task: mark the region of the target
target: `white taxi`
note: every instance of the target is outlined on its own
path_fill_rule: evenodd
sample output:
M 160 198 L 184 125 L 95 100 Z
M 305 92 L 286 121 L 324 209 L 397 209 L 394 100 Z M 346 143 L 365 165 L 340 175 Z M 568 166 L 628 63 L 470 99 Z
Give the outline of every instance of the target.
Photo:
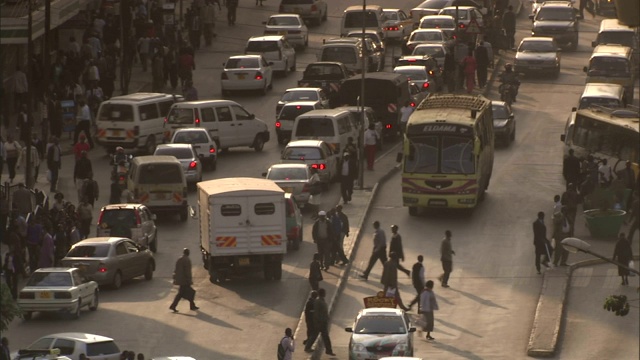
M 392 308 L 367 308 L 360 311 L 357 316 L 352 327 L 345 328 L 345 331 L 352 333 L 349 344 L 349 359 L 379 359 L 388 356 L 413 356 L 413 334 L 417 329 L 411 326 L 410 318 L 404 311 Z
M 266 95 L 267 91 L 272 88 L 273 74 L 272 63 L 269 63 L 262 55 L 239 55 L 237 56 L 231 56 L 223 65 L 223 70 L 221 74 L 221 87 L 223 96 L 227 96 L 231 91 L 250 90 L 259 90 L 262 95 Z

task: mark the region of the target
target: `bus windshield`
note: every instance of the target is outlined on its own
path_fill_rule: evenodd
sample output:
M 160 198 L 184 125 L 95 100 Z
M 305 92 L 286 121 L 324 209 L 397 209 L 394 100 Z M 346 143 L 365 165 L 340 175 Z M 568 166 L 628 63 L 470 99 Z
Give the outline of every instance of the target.
M 435 136 L 422 136 L 410 138 L 410 152 L 405 161 L 405 167 L 404 171 L 410 173 L 433 174 L 475 174 L 475 161 L 473 151 L 473 139 L 469 137 L 457 136 Z

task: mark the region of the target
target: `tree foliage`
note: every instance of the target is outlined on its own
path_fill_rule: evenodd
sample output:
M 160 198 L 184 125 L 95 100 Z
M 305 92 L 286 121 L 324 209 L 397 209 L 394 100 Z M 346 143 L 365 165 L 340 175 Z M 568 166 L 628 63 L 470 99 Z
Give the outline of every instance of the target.
M 603 308 L 609 311 L 614 312 L 616 316 L 625 316 L 629 313 L 630 307 L 629 303 L 627 301 L 627 297 L 624 295 L 611 295 L 606 298 L 604 304 Z
M 22 318 L 22 313 L 19 307 L 13 298 L 10 289 L 4 282 L 0 282 L 0 331 L 5 332 L 8 328 L 9 324 L 17 317 Z

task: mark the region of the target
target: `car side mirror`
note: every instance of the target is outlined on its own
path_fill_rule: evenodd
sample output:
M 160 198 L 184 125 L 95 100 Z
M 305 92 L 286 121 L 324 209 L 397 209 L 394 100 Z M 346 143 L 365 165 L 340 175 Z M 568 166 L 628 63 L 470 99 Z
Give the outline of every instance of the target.
M 596 41 L 592 41 L 591 45 L 595 48 L 597 46 L 597 42 Z
M 345 330 L 347 332 L 353 332 L 353 329 L 350 327 L 346 327 Z
M 534 15 L 529 15 L 528 18 L 533 21 L 534 17 Z
M 268 23 L 265 21 L 263 21 L 262 24 L 265 25 Z
M 249 117 L 250 121 L 251 120 L 255 119 L 255 114 L 250 114 Z
M 262 177 L 265 177 L 266 179 L 267 173 L 268 172 L 263 172 L 262 175 Z
M 561 142 L 565 142 L 566 138 L 566 135 L 565 134 L 561 134 L 560 136 Z
M 587 73 L 588 71 L 588 67 L 586 66 L 583 67 L 583 72 Z
M 410 333 L 415 332 L 416 332 L 416 328 L 415 327 L 411 327 L 409 330 Z
M 396 162 L 401 162 L 403 158 L 403 153 L 397 153 L 396 160 Z

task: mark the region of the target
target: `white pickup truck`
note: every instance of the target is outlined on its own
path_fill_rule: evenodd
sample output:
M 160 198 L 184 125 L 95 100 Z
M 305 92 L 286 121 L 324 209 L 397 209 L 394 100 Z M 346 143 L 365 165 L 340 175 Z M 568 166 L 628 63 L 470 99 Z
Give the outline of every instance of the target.
M 211 282 L 216 283 L 226 279 L 228 275 L 258 270 L 262 270 L 266 280 L 280 280 L 282 276 L 282 259 L 287 250 L 285 192 L 271 180 L 255 178 L 222 178 L 198 183 L 198 197 L 200 232 L 200 245 L 204 267 L 208 270 Z

